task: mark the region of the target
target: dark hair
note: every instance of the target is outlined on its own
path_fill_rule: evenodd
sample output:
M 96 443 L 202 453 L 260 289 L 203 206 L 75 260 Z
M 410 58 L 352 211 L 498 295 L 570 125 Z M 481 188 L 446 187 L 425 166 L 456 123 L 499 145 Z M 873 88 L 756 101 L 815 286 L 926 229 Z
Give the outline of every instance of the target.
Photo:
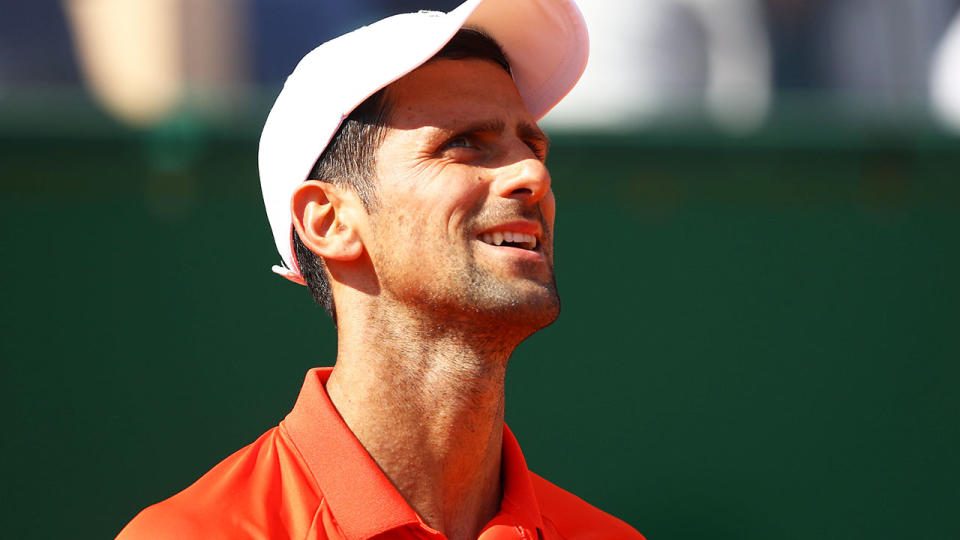
M 354 109 L 344 121 L 316 162 L 308 179 L 329 182 L 341 187 L 352 189 L 358 196 L 368 212 L 375 210 L 378 204 L 378 194 L 375 178 L 376 154 L 384 137 L 392 108 L 392 103 L 388 97 L 387 87 L 374 94 Z M 479 30 L 462 29 L 428 62 L 439 59 L 461 59 L 474 58 L 493 61 L 510 74 L 509 64 L 500 46 L 491 38 Z M 322 306 L 336 323 L 336 311 L 328 277 L 322 259 L 304 244 L 294 228 L 293 233 L 294 253 L 302 275 L 316 302 Z

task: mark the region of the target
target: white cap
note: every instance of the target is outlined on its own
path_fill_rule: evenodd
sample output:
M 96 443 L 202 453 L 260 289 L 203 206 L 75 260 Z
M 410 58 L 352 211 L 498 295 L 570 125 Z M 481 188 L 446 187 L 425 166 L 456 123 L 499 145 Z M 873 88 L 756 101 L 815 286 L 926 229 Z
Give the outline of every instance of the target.
M 275 272 L 297 283 L 304 284 L 292 248 L 291 197 L 299 185 L 306 180 L 315 163 L 345 118 L 368 97 L 420 66 L 443 48 L 459 29 L 466 26 L 482 30 L 500 45 L 510 65 L 513 78 L 521 97 L 533 116 L 539 120 L 573 88 L 586 66 L 589 45 L 586 25 L 574 0 L 468 0 L 449 13 L 423 11 L 389 17 L 324 43 L 306 55 L 287 79 L 267 119 L 260 139 L 259 166 L 262 191 L 268 218 L 283 266 L 273 266 Z

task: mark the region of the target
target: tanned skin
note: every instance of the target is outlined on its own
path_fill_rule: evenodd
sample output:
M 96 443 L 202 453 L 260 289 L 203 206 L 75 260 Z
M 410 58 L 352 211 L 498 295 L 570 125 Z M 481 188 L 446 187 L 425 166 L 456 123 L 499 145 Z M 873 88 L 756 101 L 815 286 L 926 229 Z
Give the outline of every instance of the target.
M 376 162 L 377 204 L 368 212 L 354 193 L 331 183 L 308 181 L 293 196 L 294 226 L 306 246 L 323 258 L 330 275 L 338 322 L 338 354 L 326 391 L 346 423 L 393 484 L 427 524 L 454 540 L 474 539 L 498 511 L 502 495 L 501 456 L 504 415 L 504 377 L 509 357 L 520 342 L 555 319 L 560 309 L 554 280 L 552 233 L 556 207 L 544 161 L 548 142 L 521 100 L 509 74 L 495 63 L 476 59 L 440 59 L 424 65 L 387 88 L 393 111 Z M 491 245 L 489 239 L 506 231 L 537 240 L 534 248 Z

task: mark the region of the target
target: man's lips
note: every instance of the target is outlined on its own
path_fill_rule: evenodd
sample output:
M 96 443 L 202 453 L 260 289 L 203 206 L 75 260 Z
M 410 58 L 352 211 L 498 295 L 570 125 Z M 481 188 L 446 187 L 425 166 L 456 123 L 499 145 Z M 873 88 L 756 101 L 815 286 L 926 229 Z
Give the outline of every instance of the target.
M 542 232 L 540 223 L 525 221 L 516 221 L 491 227 L 478 234 L 477 238 L 488 245 L 510 247 L 533 251 L 540 247 Z
M 536 236 L 518 232 L 508 231 L 495 231 L 491 233 L 483 233 L 479 238 L 485 243 L 496 246 L 504 246 L 515 247 L 530 250 L 536 249 L 538 242 Z

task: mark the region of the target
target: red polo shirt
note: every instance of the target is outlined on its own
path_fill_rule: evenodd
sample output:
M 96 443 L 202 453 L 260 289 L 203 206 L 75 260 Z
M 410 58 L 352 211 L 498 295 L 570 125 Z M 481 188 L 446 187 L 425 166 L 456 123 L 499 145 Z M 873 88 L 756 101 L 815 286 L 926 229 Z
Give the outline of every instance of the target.
M 378 467 L 340 417 L 324 389 L 332 368 L 310 369 L 293 411 L 277 426 L 217 465 L 192 485 L 171 498 L 142 510 L 119 534 L 118 539 L 184 539 L 291 538 L 310 540 L 339 539 L 398 539 L 441 540 L 444 536 L 424 523 Z M 643 539 L 631 526 L 601 511 L 529 471 L 516 439 L 505 425 L 502 457 L 503 497 L 499 513 L 484 527 L 479 540 Z

